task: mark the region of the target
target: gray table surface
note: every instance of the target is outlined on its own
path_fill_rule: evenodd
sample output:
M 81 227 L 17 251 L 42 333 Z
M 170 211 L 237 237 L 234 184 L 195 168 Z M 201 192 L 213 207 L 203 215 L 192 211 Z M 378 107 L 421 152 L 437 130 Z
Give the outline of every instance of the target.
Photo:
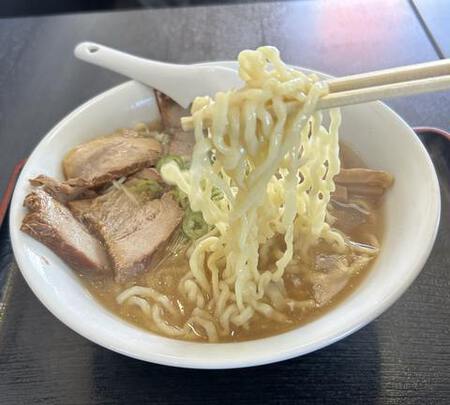
M 441 57 L 450 58 L 450 2 L 447 0 L 412 0 L 412 3 L 421 19 L 423 24 L 436 48 Z
M 250 369 L 208 372 L 176 369 L 148 364 L 127 358 L 99 347 L 79 336 L 60 323 L 34 297 L 11 260 L 6 225 L 0 231 L 0 274 L 8 288 L 0 318 L 0 403 L 5 404 L 32 403 L 184 403 L 289 403 L 303 401 L 321 403 L 450 403 L 450 301 L 449 250 L 450 206 L 448 152 L 443 143 L 433 141 L 431 146 L 441 181 L 443 202 L 443 218 L 435 247 L 422 273 L 403 297 L 381 317 L 350 337 L 318 352 L 278 364 Z M 278 47 L 287 62 L 338 75 L 437 59 L 437 55 L 409 2 L 401 0 L 355 1 L 330 2 L 309 1 L 152 10 L 0 20 L 0 194 L 14 163 L 27 155 L 52 126 L 82 102 L 125 79 L 119 76 L 76 61 L 72 55 L 73 46 L 81 40 L 91 40 L 154 59 L 184 63 L 212 60 L 234 59 L 241 49 L 270 44 Z M 388 102 L 410 125 L 429 125 L 450 129 L 450 96 L 448 92 L 393 100 Z

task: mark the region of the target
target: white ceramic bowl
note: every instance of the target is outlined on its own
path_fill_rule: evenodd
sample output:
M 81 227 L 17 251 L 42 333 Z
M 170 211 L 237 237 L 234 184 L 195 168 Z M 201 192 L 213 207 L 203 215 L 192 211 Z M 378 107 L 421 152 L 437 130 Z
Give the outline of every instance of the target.
M 25 211 L 21 204 L 29 190 L 28 179 L 41 173 L 61 178 L 61 161 L 64 154 L 75 145 L 114 130 L 159 117 L 152 90 L 134 82 L 127 82 L 108 91 L 87 102 L 66 117 L 44 137 L 29 158 L 18 181 L 12 201 L 10 216 L 11 238 L 15 256 L 24 278 L 41 302 L 59 319 L 79 334 L 107 348 L 134 358 L 166 365 L 194 368 L 232 368 L 265 364 L 305 354 L 326 346 L 354 332 L 374 319 L 399 298 L 417 276 L 429 254 L 436 236 L 440 213 L 440 193 L 436 174 L 428 154 L 410 127 L 388 107 L 379 102 L 343 108 L 342 139 L 360 155 L 369 167 L 387 170 L 395 176 L 395 185 L 388 193 L 385 201 L 386 227 L 381 254 L 363 283 L 342 303 L 317 320 L 289 332 L 268 338 L 240 343 L 210 344 L 178 341 L 152 334 L 127 323 L 99 305 L 79 281 L 76 275 L 51 251 L 19 230 Z M 224 65 L 235 67 L 233 62 L 219 62 Z

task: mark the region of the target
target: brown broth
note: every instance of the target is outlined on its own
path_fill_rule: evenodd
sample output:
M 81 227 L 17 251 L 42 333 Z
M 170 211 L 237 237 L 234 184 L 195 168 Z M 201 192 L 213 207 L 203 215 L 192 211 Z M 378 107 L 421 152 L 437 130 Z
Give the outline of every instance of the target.
M 330 298 L 310 309 L 304 310 L 284 311 L 288 318 L 288 322 L 280 323 L 256 314 L 249 323 L 249 328 L 233 328 L 230 335 L 220 337 L 221 342 L 252 340 L 274 335 L 288 331 L 312 321 L 335 307 L 353 293 L 365 276 L 376 259 L 352 275 L 339 278 L 339 288 L 330 295 L 330 289 L 336 289 L 336 283 L 330 283 L 328 287 L 306 280 L 302 273 L 298 274 L 286 271 L 284 277 L 288 296 L 297 300 L 312 298 L 317 291 L 323 291 L 322 296 L 326 297 L 328 292 Z M 189 270 L 188 260 L 185 255 L 181 254 L 167 262 L 158 269 L 147 272 L 132 283 L 121 285 L 114 282 L 112 278 L 102 279 L 93 279 L 86 277 L 82 277 L 84 284 L 91 293 L 101 304 L 120 317 L 135 325 L 158 334 L 162 334 L 149 318 L 138 307 L 131 305 L 120 305 L 116 302 L 116 298 L 119 293 L 132 285 L 149 286 L 167 295 L 173 303 L 185 309 L 185 316 L 165 318 L 171 323 L 182 325 L 188 320 L 193 306 L 180 297 L 177 289 L 179 281 Z M 358 226 L 347 234 L 352 240 L 364 243 L 370 243 L 366 238 L 367 234 L 375 235 L 380 242 L 383 231 L 382 211 L 379 205 L 367 199 L 366 203 L 370 204 L 370 220 Z M 341 148 L 341 159 L 343 167 L 365 167 L 360 158 L 344 144 Z M 321 255 L 328 253 L 326 247 L 318 246 L 316 259 Z M 205 337 L 198 336 L 198 341 L 207 341 Z

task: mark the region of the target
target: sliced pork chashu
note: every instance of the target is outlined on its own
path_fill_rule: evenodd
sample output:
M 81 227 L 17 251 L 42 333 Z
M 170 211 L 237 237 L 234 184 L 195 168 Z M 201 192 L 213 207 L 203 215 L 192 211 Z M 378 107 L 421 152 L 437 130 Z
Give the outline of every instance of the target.
M 159 182 L 163 181 L 161 176 L 159 172 L 154 168 L 145 168 L 137 172 L 128 178 L 127 182 L 128 182 L 135 179 L 148 180 L 154 180 Z
M 382 196 L 386 190 L 393 184 L 394 180 L 393 176 L 389 173 L 384 171 L 362 168 L 353 168 L 347 169 L 343 168 L 338 175 L 335 176 L 334 180 L 337 185 L 342 188 L 346 188 L 346 192 L 351 194 L 360 195 L 377 198 Z
M 90 187 L 102 185 L 120 177 L 129 175 L 143 168 L 152 166 L 156 163 L 160 156 L 161 150 L 161 146 L 159 142 L 152 138 L 139 136 L 137 132 L 132 130 L 122 130 L 112 135 L 96 139 L 80 145 L 71 150 L 65 157 L 63 161 L 63 169 L 66 179 L 71 180 L 71 186 L 78 186 L 89 185 Z
M 380 187 L 385 189 L 391 186 L 394 180 L 392 175 L 386 171 L 369 169 L 365 168 L 356 168 L 346 169 L 344 167 L 334 179 L 336 183 L 344 185 L 364 185 L 376 187 Z
M 171 195 L 166 192 L 160 199 L 142 200 L 137 197 L 134 201 L 134 196 L 120 189 L 114 189 L 106 194 L 91 200 L 82 200 L 69 202 L 69 206 L 73 213 L 102 239 L 110 255 L 115 273 L 115 277 L 118 282 L 123 282 L 144 271 L 150 266 L 153 255 L 159 248 L 164 246 L 182 219 L 183 212 Z
M 70 180 L 61 182 L 54 179 L 48 176 L 40 175 L 35 178 L 29 180 L 32 186 L 38 187 L 42 186 L 44 190 L 59 201 L 64 203 L 71 200 L 85 198 L 93 198 L 97 196 L 96 192 L 90 189 L 85 186 L 72 185 Z
M 24 218 L 22 223 L 21 230 L 43 243 L 56 253 L 58 256 L 75 269 L 89 273 L 95 272 L 106 273 L 110 271 L 110 265 L 105 249 L 97 239 L 89 233 L 86 227 L 75 219 L 69 209 L 40 188 L 28 194 L 23 204 L 31 211 Z
M 178 155 L 190 158 L 192 154 L 193 148 L 195 143 L 195 139 L 193 131 L 184 131 L 181 126 L 181 118 L 191 115 L 190 114 L 189 110 L 184 108 L 179 105 L 169 97 L 162 93 L 155 90 L 155 94 L 160 112 L 162 124 L 164 131 L 170 135 L 170 140 L 168 153 L 172 155 Z
M 116 179 L 130 175 L 140 170 L 155 165 L 161 154 L 161 144 L 154 139 L 140 136 L 135 130 L 122 130 L 112 135 L 90 141 L 78 146 L 70 151 L 63 160 L 63 169 L 66 179 L 65 181 L 59 181 L 47 176 L 41 175 L 29 181 L 34 186 L 42 186 L 45 190 L 59 201 L 64 202 L 84 198 L 94 198 L 97 194 L 94 190 Z
M 161 118 L 162 126 L 165 130 L 170 130 L 181 129 L 181 118 L 190 115 L 190 111 L 182 107 L 173 100 L 168 96 L 156 90 L 154 90 Z

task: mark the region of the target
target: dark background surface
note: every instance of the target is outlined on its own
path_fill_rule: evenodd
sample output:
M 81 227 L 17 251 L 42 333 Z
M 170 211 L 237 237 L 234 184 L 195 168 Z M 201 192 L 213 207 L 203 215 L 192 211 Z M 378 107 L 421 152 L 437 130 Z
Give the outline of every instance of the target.
M 0 3 L 0 17 L 14 17 L 27 16 L 46 15 L 66 13 L 118 10 L 149 8 L 176 7 L 205 5 L 210 4 L 225 4 L 252 3 L 254 0 L 2 0 Z M 258 0 L 261 1 L 269 1 L 267 0 Z
M 442 219 L 437 241 L 422 273 L 401 299 L 376 321 L 344 340 L 310 355 L 273 365 L 241 370 L 215 371 L 185 370 L 153 365 L 127 358 L 97 346 L 74 333 L 53 317 L 32 294 L 12 260 L 6 223 L 0 231 L 0 283 L 2 287 L 0 306 L 0 404 L 169 403 L 288 403 L 305 401 L 311 403 L 395 403 L 450 404 L 450 176 L 448 147 L 441 139 L 430 139 L 426 141 L 438 172 L 442 190 Z M 71 52 L 78 41 L 91 40 L 154 59 L 184 63 L 208 60 L 234 59 L 240 50 L 266 44 L 277 45 L 286 61 L 338 75 L 437 59 L 439 52 L 410 3 L 402 0 L 314 2 L 310 1 L 167 9 L 0 20 L 0 194 L 4 189 L 7 178 L 16 162 L 27 155 L 56 122 L 82 102 L 124 80 L 117 75 L 75 60 Z M 450 95 L 446 92 L 393 100 L 388 103 L 412 125 L 431 125 L 450 130 Z

